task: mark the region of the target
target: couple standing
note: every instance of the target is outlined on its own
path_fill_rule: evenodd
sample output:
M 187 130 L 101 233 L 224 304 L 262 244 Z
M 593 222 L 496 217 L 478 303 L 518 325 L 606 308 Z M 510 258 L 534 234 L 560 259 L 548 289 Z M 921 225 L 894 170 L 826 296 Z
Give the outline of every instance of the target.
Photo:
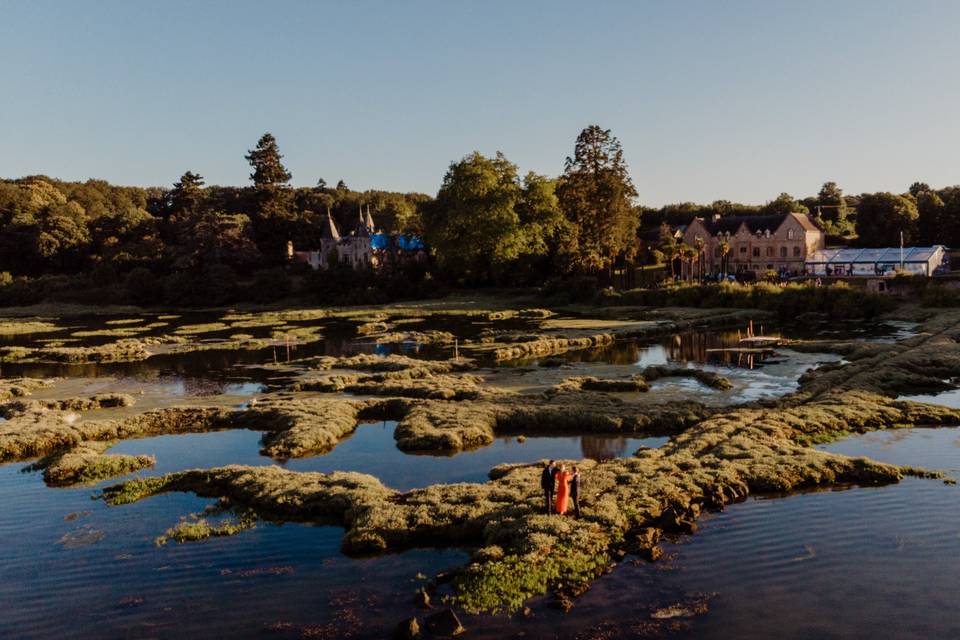
M 550 460 L 541 475 L 541 486 L 545 495 L 547 513 L 565 514 L 568 506 L 568 499 L 572 501 L 575 515 L 578 519 L 581 515 L 579 502 L 580 484 L 580 473 L 577 467 L 573 466 L 571 471 L 567 471 L 564 463 L 557 464 L 554 460 Z

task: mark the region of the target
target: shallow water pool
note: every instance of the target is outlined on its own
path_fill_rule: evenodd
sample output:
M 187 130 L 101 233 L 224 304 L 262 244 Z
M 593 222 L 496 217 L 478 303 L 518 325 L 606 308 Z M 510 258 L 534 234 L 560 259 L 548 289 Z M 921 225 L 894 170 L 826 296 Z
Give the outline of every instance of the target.
M 513 438 L 497 438 L 487 447 L 450 456 L 410 455 L 397 449 L 393 437 L 395 422 L 361 424 L 355 432 L 327 454 L 279 462 L 259 454 L 261 432 L 239 430 L 194 434 L 172 435 L 124 441 L 111 448 L 110 453 L 147 454 L 157 456 L 156 468 L 141 471 L 138 475 L 154 475 L 187 469 L 220 466 L 231 464 L 262 465 L 278 464 L 293 471 L 353 471 L 375 475 L 386 485 L 399 490 L 405 490 L 437 483 L 468 482 L 485 482 L 492 467 L 502 463 L 530 462 L 545 458 L 602 460 L 632 455 L 640 447 L 661 447 L 669 438 L 639 438 L 608 436 L 529 437 L 522 443 Z

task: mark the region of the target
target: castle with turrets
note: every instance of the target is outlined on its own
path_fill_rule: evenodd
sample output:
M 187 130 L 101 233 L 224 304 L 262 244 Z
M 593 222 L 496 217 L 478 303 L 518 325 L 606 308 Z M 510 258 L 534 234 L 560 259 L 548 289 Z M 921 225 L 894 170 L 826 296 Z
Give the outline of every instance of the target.
M 358 218 L 353 230 L 345 236 L 341 234 L 329 210 L 322 225 L 320 246 L 317 250 L 295 251 L 292 241 L 288 242 L 288 259 L 306 263 L 315 270 L 326 269 L 336 266 L 344 266 L 357 270 L 369 269 L 377 270 L 406 263 L 411 261 L 422 262 L 427 260 L 427 249 L 419 237 L 396 234 L 388 234 L 377 231 L 368 204 L 365 210 L 360 206 Z

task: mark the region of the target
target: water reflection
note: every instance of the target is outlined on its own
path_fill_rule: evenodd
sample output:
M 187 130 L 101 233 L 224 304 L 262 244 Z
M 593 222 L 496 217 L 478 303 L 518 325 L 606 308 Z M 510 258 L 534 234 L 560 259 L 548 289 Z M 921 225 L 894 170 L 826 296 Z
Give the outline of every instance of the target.
M 390 487 L 403 490 L 439 483 L 466 482 L 485 482 L 490 469 L 499 464 L 529 462 L 541 459 L 582 459 L 607 460 L 631 455 L 641 447 L 656 448 L 667 442 L 667 437 L 647 438 L 597 435 L 589 436 L 528 437 L 521 443 L 516 437 L 499 437 L 486 447 L 449 456 L 407 454 L 397 449 L 393 436 L 396 422 L 361 424 L 354 433 L 327 454 L 306 458 L 277 461 L 259 454 L 262 436 L 260 432 L 240 430 L 206 433 L 161 436 L 120 442 L 111 449 L 110 453 L 147 454 L 157 457 L 157 466 L 138 475 L 153 475 L 195 468 L 243 464 L 259 466 L 277 464 L 294 471 L 354 471 L 374 475 Z
M 630 439 L 621 437 L 580 436 L 582 457 L 598 461 L 603 461 L 623 457 L 627 454 L 631 446 Z M 631 454 L 638 448 L 634 446 Z
M 955 389 L 933 394 L 911 395 L 900 396 L 899 399 L 917 402 L 927 403 L 940 405 L 956 409 L 960 409 L 960 389 Z

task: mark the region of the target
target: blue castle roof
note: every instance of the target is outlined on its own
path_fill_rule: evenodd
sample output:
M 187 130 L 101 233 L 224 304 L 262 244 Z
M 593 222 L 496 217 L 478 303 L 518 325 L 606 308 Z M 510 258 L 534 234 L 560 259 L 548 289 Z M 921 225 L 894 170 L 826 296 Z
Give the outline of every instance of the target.
M 426 247 L 422 239 L 416 236 L 408 236 L 402 235 L 392 236 L 382 233 L 378 233 L 371 236 L 371 247 L 375 250 L 390 250 L 392 244 L 398 249 L 406 251 L 411 251 L 424 250 Z

